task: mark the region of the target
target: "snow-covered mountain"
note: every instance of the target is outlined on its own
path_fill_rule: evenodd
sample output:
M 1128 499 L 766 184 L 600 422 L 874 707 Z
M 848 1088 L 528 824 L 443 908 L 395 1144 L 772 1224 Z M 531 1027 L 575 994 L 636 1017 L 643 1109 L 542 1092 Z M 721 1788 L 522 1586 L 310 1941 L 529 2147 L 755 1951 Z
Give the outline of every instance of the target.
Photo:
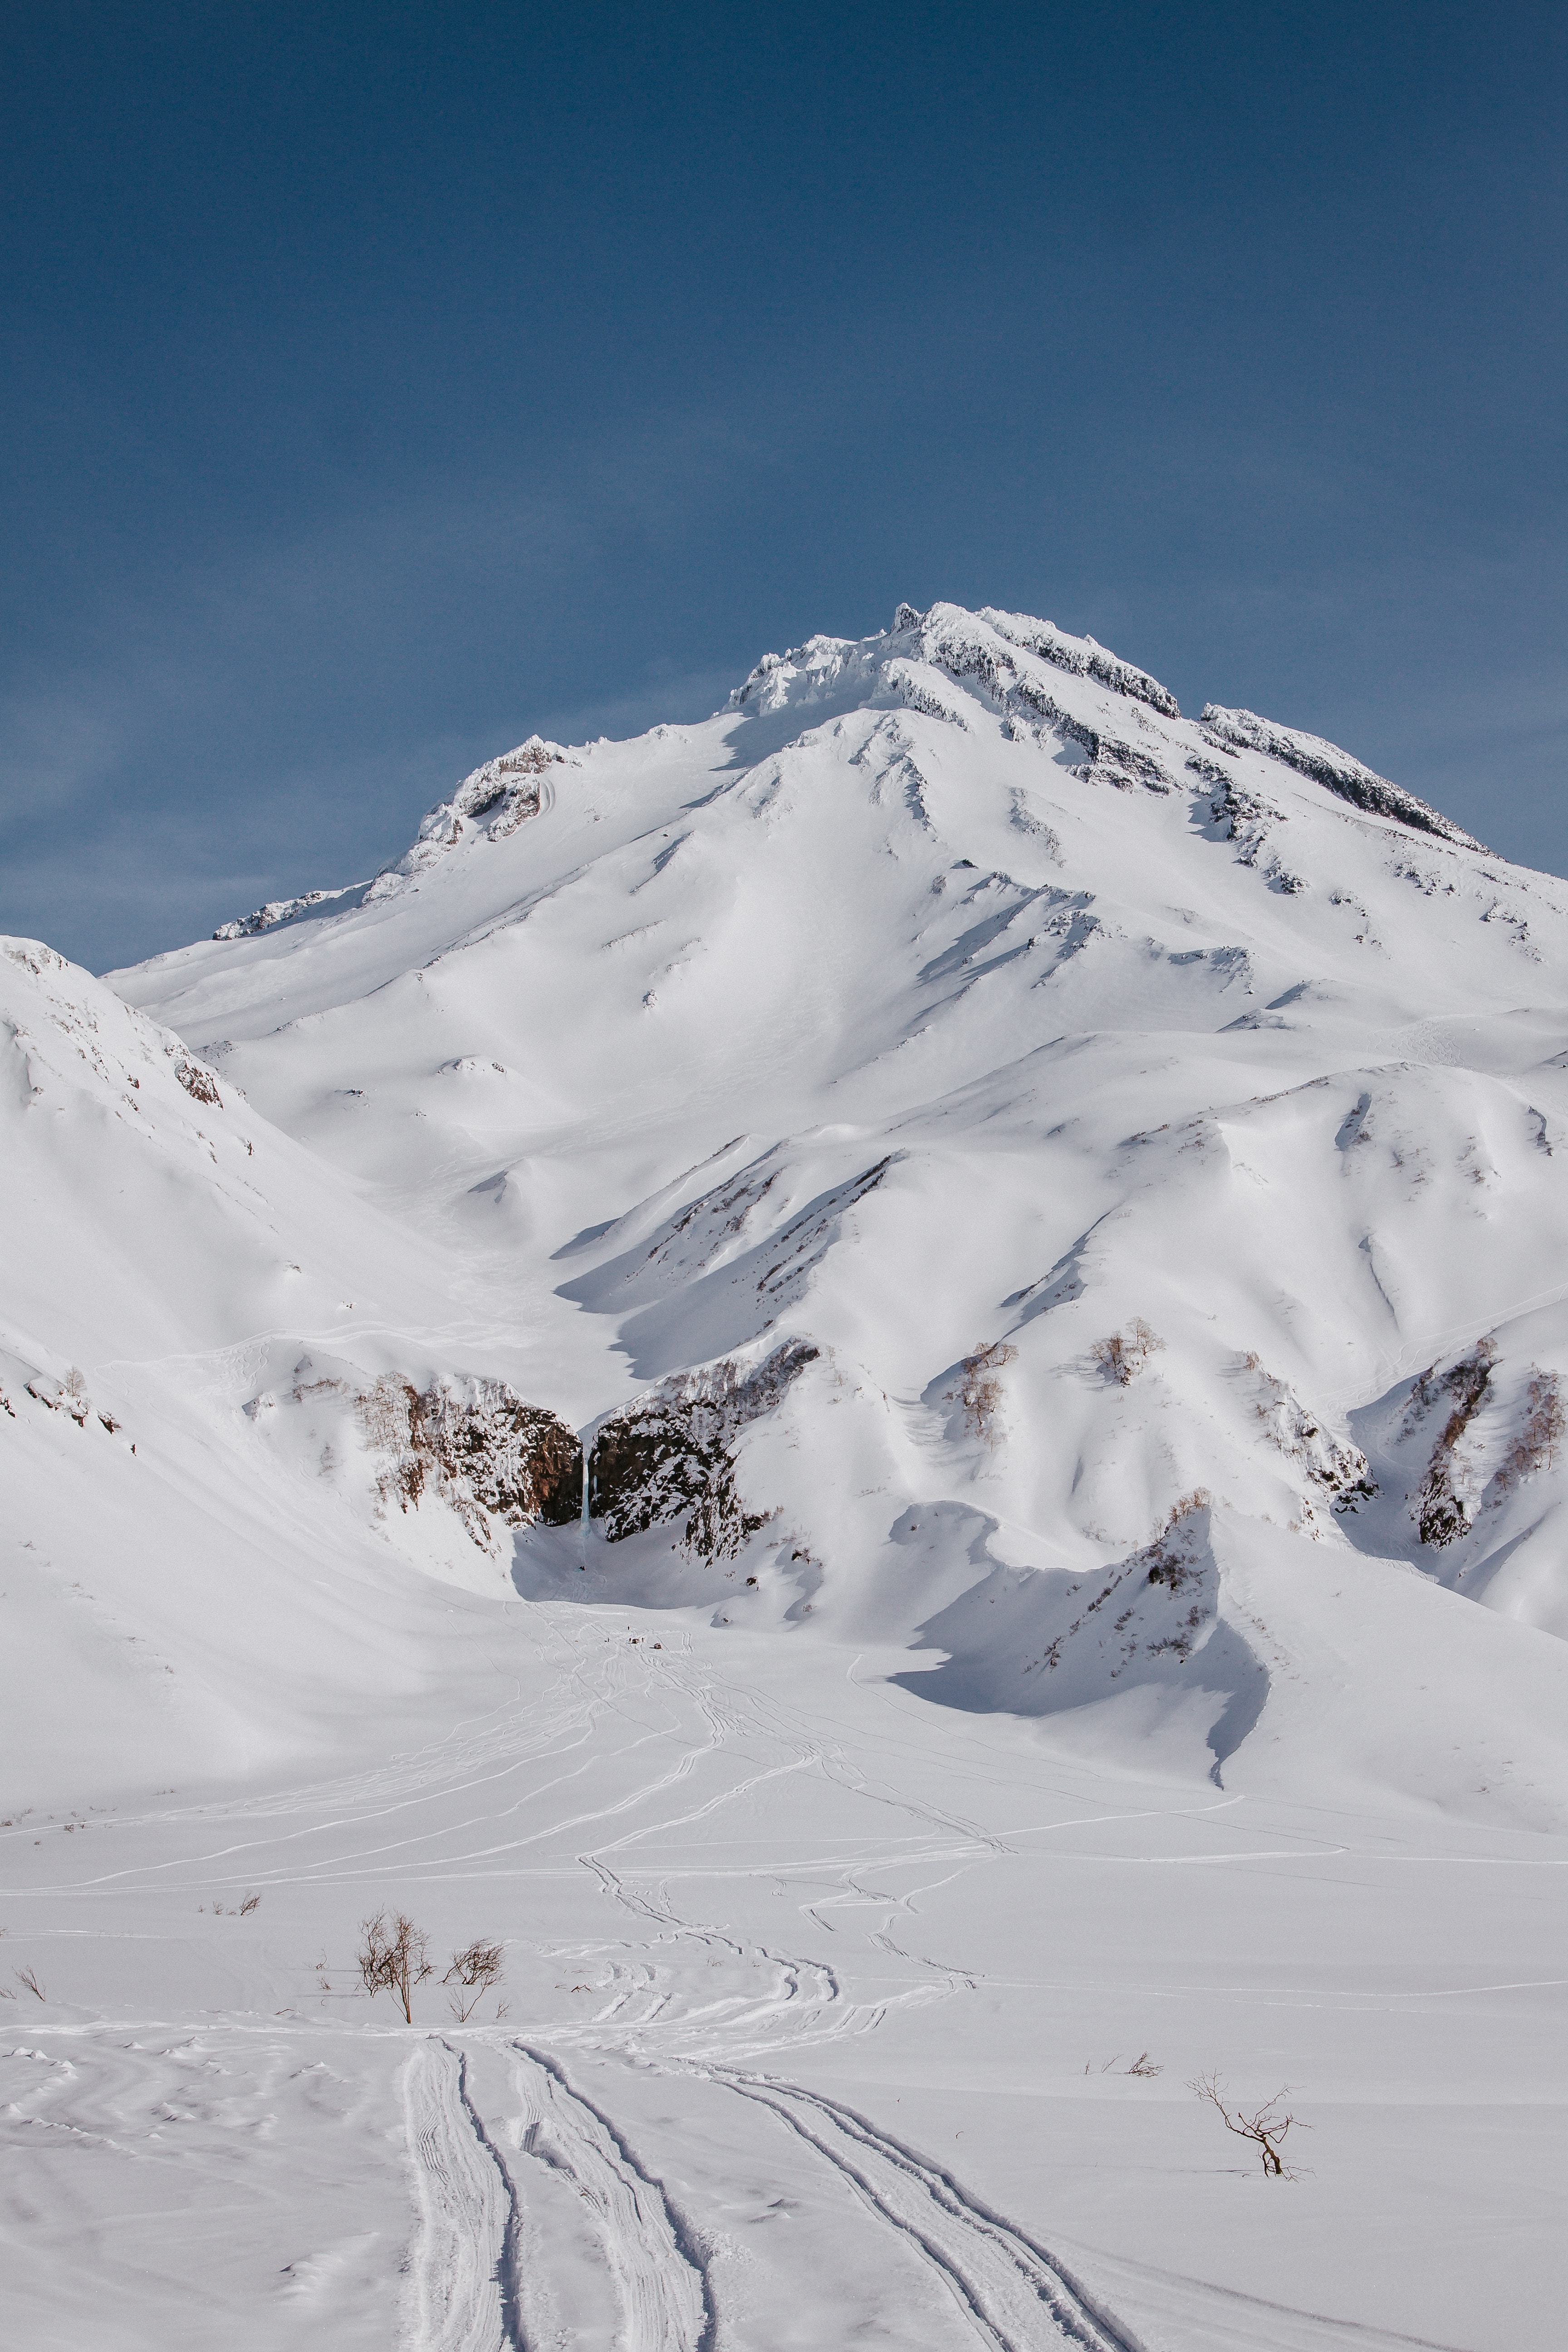
M 301 1140 L 457 1258 L 471 1329 L 510 1348 L 519 1388 L 580 1424 L 643 1399 L 675 1447 L 692 1414 L 708 1424 L 752 1529 L 742 1571 L 735 1502 L 721 1545 L 686 1538 L 686 1477 L 655 1507 L 650 1539 L 595 1553 L 616 1591 L 724 1601 L 739 1578 L 837 1628 L 910 1636 L 938 1613 L 955 1664 L 921 1686 L 1031 1713 L 1113 1697 L 1250 1725 L 1268 1672 L 1220 1565 L 1262 1528 L 1397 1560 L 1523 1622 L 1568 1633 L 1555 1396 L 1566 1353 L 1568 890 L 1504 865 L 1424 804 L 1322 741 L 1215 705 L 1191 722 L 1146 673 L 1037 620 L 939 606 L 859 644 L 824 638 L 763 662 L 711 721 L 573 751 L 534 740 L 468 777 L 356 907 L 190 948 L 113 979 Z M 1149 1591 L 1140 1562 L 1174 1515 L 1195 1550 L 1190 1588 L 1154 1587 L 1114 1636 L 1084 1612 L 1091 1587 Z M 973 1591 L 984 1591 L 985 1669 L 967 1651 Z
M 740 1737 L 762 1775 L 895 1772 L 879 1738 L 939 1775 L 980 1736 L 1113 1810 L 1134 1783 L 1190 1802 L 1396 1819 L 1426 1837 L 1557 1838 L 1568 1813 L 1568 884 L 1509 866 L 1416 798 L 1322 740 L 1217 704 L 1191 719 L 1145 671 L 1037 619 L 939 604 L 862 642 L 824 637 L 763 660 L 712 719 L 620 743 L 525 743 L 467 777 L 372 883 L 307 892 L 100 983 L 25 941 L 0 959 L 7 1029 L 1 1442 L 18 1528 L 5 1658 L 18 1803 L 109 1803 L 171 1779 L 245 1785 L 305 1754 L 360 1769 L 465 1683 L 513 1673 L 547 1711 L 608 1640 L 700 1662 L 709 1748 Z M 1111 2303 L 1058 2265 L 1079 2325 L 1121 2344 L 1255 2342 L 1121 2273 Z M 639 2344 L 795 2341 L 731 2327 L 676 2216 L 671 2244 L 700 2283 Z M 791 1871 L 826 1826 L 777 1791 L 745 1820 L 753 1872 Z M 737 2039 L 690 2038 L 691 1998 L 659 1982 L 686 2042 L 635 2041 L 675 2067 L 780 2047 L 736 1991 Z M 847 1665 L 857 1706 L 824 1748 L 771 1750 L 782 1705 L 834 1712 Z M 1068 2340 L 1005 2319 L 951 2249 L 942 2258 L 1008 2346 Z M 661 1947 L 699 1932 L 668 1889 L 628 1933 Z M 872 2015 L 818 1986 L 808 2040 Z M 609 1811 L 626 1758 L 579 1727 Z M 1371 2297 L 1356 2341 L 1417 2311 Z M 493 2341 L 535 2342 L 514 2294 Z M 542 2117 L 555 2062 L 530 2028 Z M 374 1836 L 347 1875 L 376 1896 Z M 701 1936 L 736 1927 L 710 1887 Z M 1021 1914 L 988 1912 L 997 1950 Z

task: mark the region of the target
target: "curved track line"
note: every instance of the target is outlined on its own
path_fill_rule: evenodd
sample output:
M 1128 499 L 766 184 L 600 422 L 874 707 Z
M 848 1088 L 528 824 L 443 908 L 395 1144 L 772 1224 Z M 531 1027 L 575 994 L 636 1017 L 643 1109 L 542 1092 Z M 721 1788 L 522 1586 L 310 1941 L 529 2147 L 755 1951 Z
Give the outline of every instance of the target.
M 930 2164 L 836 2101 L 764 2078 L 742 2078 L 718 2072 L 715 2077 L 738 2094 L 767 2107 L 841 2175 L 858 2198 L 910 2242 L 941 2276 L 978 2340 L 996 2352 L 1043 2352 L 1047 2346 L 1075 2347 L 1075 2352 L 1142 2352 L 1135 2340 L 1118 2326 L 1055 2257 L 965 2189 L 945 2170 Z

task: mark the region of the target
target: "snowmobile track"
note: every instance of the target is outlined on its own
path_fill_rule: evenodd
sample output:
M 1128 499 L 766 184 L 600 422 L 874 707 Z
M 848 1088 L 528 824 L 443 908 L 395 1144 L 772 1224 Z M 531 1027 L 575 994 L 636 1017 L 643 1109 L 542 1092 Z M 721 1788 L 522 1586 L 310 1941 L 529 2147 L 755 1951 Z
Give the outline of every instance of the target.
M 704 2254 L 680 2214 L 670 2206 L 660 2185 L 646 2171 L 610 2119 L 571 2084 L 559 2063 L 528 2045 L 517 2042 L 518 2089 L 528 2121 L 519 2142 L 523 2153 L 568 2178 L 595 2218 L 622 2311 L 616 2352 L 714 2352 L 718 2332 Z
M 837 2101 L 769 2080 L 719 2074 L 733 2092 L 769 2107 L 783 2124 L 816 2150 L 882 2221 L 907 2239 L 941 2277 L 978 2340 L 996 2352 L 1047 2352 L 1047 2347 L 1074 2347 L 1078 2352 L 1142 2352 L 1142 2347 L 1101 2311 L 1058 2260 L 959 2185 L 951 2175 L 879 2131 L 863 2117 Z
M 409 2148 L 414 2161 L 422 2222 L 411 2260 L 414 2341 L 421 2352 L 528 2352 L 518 2316 L 515 2257 L 519 2216 L 512 2185 L 467 2093 L 465 2060 L 441 2039 L 434 2037 L 416 2047 L 405 2070 L 404 2088 Z

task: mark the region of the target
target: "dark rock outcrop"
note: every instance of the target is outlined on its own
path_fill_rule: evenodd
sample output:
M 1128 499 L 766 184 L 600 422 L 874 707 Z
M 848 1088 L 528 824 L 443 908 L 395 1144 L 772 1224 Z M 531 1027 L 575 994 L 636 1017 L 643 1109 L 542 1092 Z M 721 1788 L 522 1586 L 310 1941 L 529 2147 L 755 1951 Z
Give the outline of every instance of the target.
M 569 1524 L 580 1515 L 583 1466 L 582 1444 L 574 1432 L 552 1412 L 527 1402 L 504 1381 L 480 1377 L 442 1379 L 422 1392 L 395 1375 L 384 1375 L 355 1398 L 356 1411 L 371 1445 L 390 1459 L 377 1479 L 384 1503 L 405 1510 L 431 1488 L 455 1511 L 480 1549 L 493 1549 L 492 1517 L 510 1528 L 531 1523 Z
M 749 1509 L 737 1486 L 734 1444 L 744 1427 L 776 1407 L 793 1381 L 818 1356 L 816 1348 L 799 1340 L 786 1342 L 749 1370 L 731 1360 L 668 1380 L 600 1426 L 589 1454 L 590 1513 L 614 1542 L 659 1525 L 681 1522 L 681 1539 L 689 1552 L 706 1560 L 734 1557 L 771 1514 Z
M 1246 709 L 1230 709 L 1212 703 L 1205 706 L 1201 722 L 1222 743 L 1262 753 L 1312 779 L 1343 800 L 1368 814 L 1390 819 L 1461 847 L 1479 848 L 1483 845 L 1415 795 L 1393 783 L 1325 740 L 1281 727 Z

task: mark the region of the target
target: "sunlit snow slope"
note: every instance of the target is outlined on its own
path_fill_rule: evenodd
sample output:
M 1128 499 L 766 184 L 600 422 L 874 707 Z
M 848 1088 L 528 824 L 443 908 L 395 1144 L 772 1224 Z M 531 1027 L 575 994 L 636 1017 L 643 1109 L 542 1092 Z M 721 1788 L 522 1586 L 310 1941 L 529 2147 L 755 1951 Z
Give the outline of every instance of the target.
M 1555 1392 L 1567 1346 L 1568 895 L 1557 881 L 1510 867 L 1331 745 L 1215 706 L 1188 721 L 1157 682 L 1095 646 L 1020 616 L 938 606 L 861 644 L 822 638 L 761 666 L 710 721 L 569 751 L 534 741 L 468 779 L 358 905 L 165 955 L 113 983 L 178 1032 L 274 1119 L 459 1262 L 460 1321 L 507 1346 L 520 1388 L 582 1424 L 644 1389 L 761 1361 L 788 1339 L 817 1350 L 769 1411 L 733 1433 L 749 1516 L 769 1515 L 737 1557 L 696 1563 L 676 1523 L 595 1553 L 616 1592 L 771 1606 L 948 1654 L 917 1685 L 934 1701 L 1035 1714 L 1111 1704 L 1121 1722 L 1229 1752 L 1258 1727 L 1416 1785 L 1476 1785 L 1454 1707 L 1479 1739 L 1516 1673 L 1513 1802 L 1556 1817 L 1564 1653 L 1514 1627 L 1568 1633 Z M 1339 1716 L 1321 1643 L 1384 1686 L 1433 1649 L 1430 1739 Z M 1175 1572 L 1150 1574 L 1174 1513 Z M 1452 1592 L 1516 1621 L 1506 1633 Z
M 422 1514 L 377 1509 L 385 1456 L 355 1399 L 394 1371 L 423 1387 L 448 1373 L 444 1335 L 456 1274 L 446 1255 L 265 1120 L 234 1087 L 104 986 L 37 943 L 11 941 L 0 952 L 0 1037 L 5 1055 L 0 1213 L 6 1239 L 0 1314 L 0 1427 L 8 1538 L 0 1683 L 8 1802 L 142 1785 L 195 1767 L 232 1773 L 349 1738 L 361 1708 L 385 1708 L 422 1680 L 408 1619 L 429 1578 L 492 1589 L 500 1573 L 433 1482 Z M 288 1444 L 271 1443 L 257 1399 L 276 1390 L 293 1401 Z M 464 1363 L 481 1377 L 492 1365 L 478 1342 Z

